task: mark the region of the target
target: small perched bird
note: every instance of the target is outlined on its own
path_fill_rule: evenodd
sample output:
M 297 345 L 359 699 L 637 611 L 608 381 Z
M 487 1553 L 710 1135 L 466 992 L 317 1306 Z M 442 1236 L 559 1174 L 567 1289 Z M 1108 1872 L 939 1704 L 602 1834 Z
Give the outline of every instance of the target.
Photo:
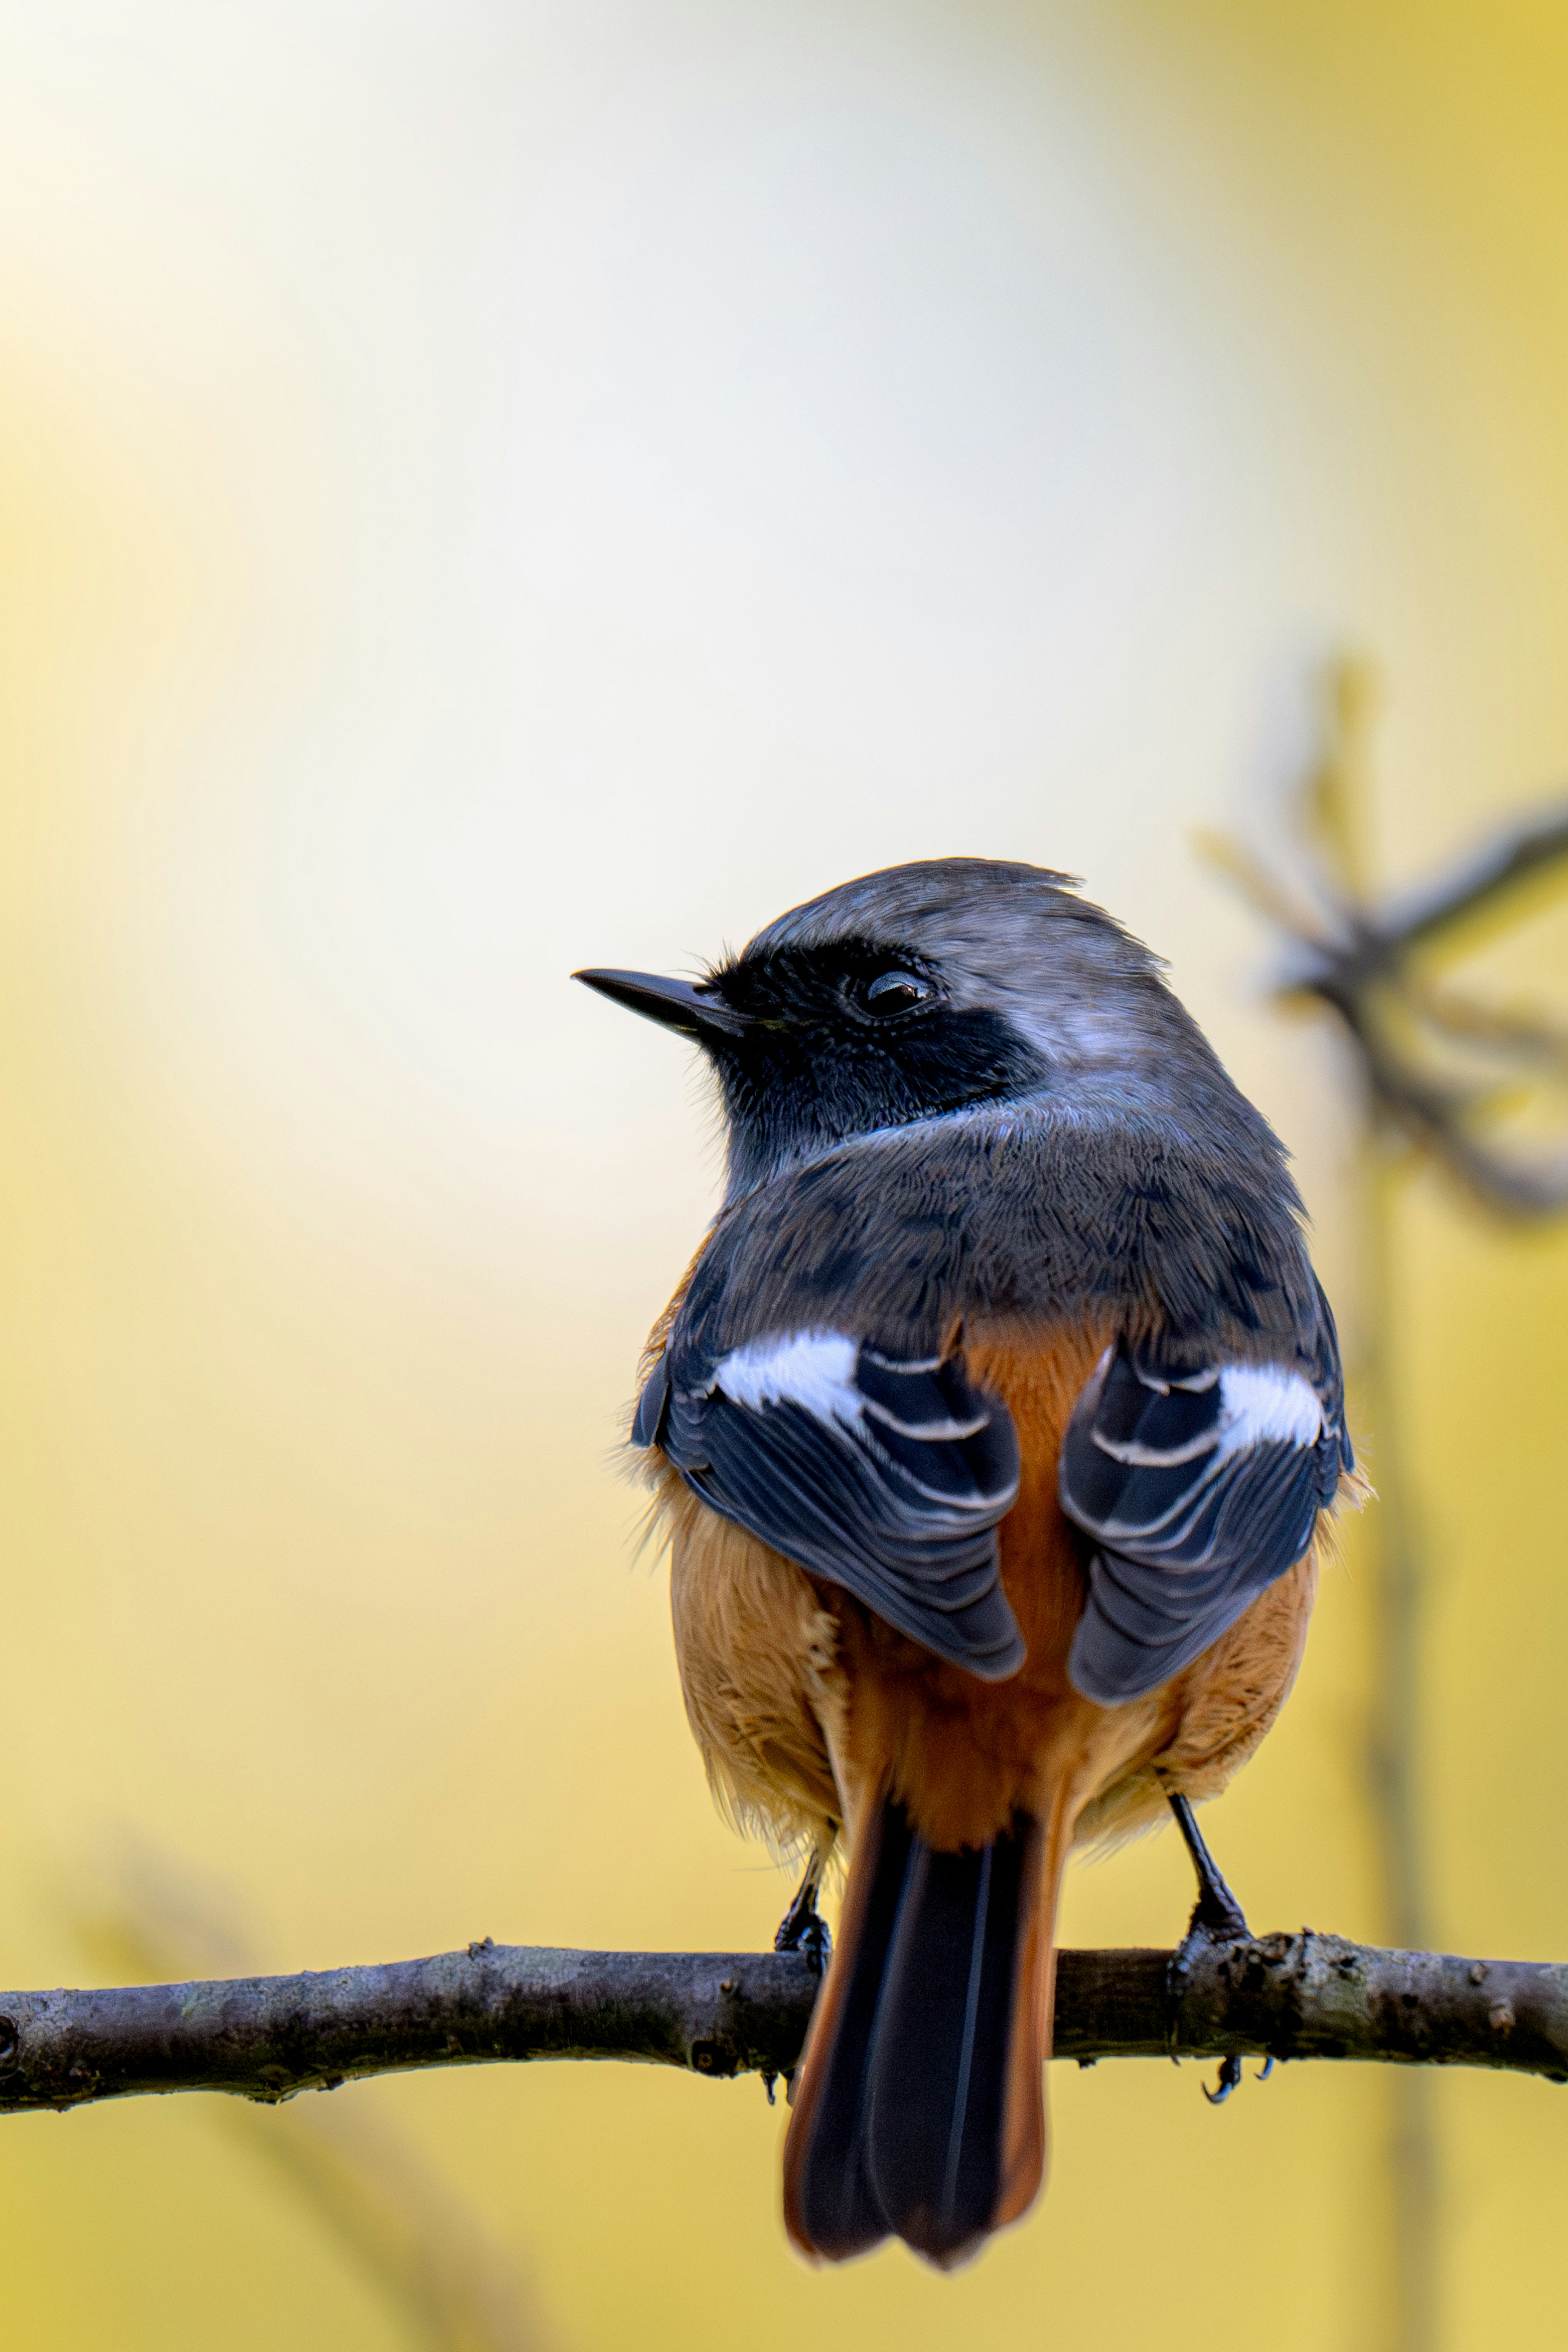
M 575 977 L 702 1045 L 718 1079 L 728 1138 L 723 1207 L 649 1342 L 632 1437 L 645 1451 L 672 1544 L 674 1633 L 687 1711 L 714 1788 L 737 1820 L 812 1856 L 781 1937 L 823 1945 L 814 1894 L 838 1842 L 850 1856 L 841 1926 L 796 2078 L 783 2168 L 788 2231 L 808 2258 L 841 2261 L 893 2235 L 947 2268 L 1030 2207 L 1043 2177 L 1057 1895 L 1071 1845 L 1137 1828 L 1175 1802 L 1213 1910 L 1229 1900 L 1192 1826 L 1189 1801 L 1215 1795 L 1260 1741 L 1294 1679 L 1312 1600 L 1318 1533 L 1353 1469 L 1333 1320 L 1302 1243 L 1301 1204 L 1277 1138 L 1231 1082 L 1147 950 L 1057 872 L 957 857 L 873 873 L 789 911 L 697 982 L 595 969 Z

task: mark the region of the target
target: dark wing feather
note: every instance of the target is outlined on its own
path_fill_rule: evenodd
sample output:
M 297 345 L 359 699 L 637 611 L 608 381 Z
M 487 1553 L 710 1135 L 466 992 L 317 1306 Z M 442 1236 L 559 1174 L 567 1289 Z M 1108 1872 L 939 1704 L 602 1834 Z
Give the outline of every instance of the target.
M 940 1656 L 988 1681 L 1006 1678 L 1023 1663 L 1024 1643 L 1001 1587 L 996 1527 L 1016 1497 L 1019 1467 L 1016 1433 L 1004 1404 L 968 1381 L 961 1357 L 904 1362 L 838 1334 L 817 1332 L 752 1343 L 716 1360 L 695 1347 L 654 1368 L 637 1407 L 633 1442 L 660 1445 L 686 1483 L 707 1505 L 810 1570 L 843 1587 L 880 1617 Z
M 1092 1540 L 1087 1604 L 1070 1654 L 1069 1675 L 1082 1693 L 1103 1704 L 1121 1703 L 1155 1689 L 1212 1645 L 1263 1590 L 1300 1559 L 1352 1456 L 1343 1426 L 1337 1354 L 1330 1324 L 1310 1360 L 1291 1366 L 1162 1360 L 1157 1350 L 1121 1344 L 1104 1358 L 1076 1407 L 1062 1446 L 1058 1480 L 1062 1508 Z

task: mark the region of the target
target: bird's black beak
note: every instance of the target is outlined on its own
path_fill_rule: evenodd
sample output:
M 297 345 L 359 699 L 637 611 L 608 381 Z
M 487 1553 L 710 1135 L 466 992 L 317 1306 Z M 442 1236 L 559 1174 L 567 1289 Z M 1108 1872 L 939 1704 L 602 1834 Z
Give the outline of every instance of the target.
M 589 968 L 571 976 L 617 1003 L 701 1043 L 736 1036 L 754 1025 L 753 1017 L 727 1004 L 707 985 L 642 973 Z

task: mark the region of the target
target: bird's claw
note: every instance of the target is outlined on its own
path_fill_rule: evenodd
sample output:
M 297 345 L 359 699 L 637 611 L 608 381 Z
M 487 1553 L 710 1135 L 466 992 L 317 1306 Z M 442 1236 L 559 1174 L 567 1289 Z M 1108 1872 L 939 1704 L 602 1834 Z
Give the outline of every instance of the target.
M 1239 2055 L 1231 2054 L 1223 2059 L 1215 2088 L 1211 2091 L 1206 2084 L 1201 2086 L 1205 2098 L 1213 2106 L 1222 2105 L 1243 2079 L 1242 2061 Z M 1275 2059 L 1270 2054 L 1254 2078 L 1260 2083 L 1268 2080 L 1274 2068 Z

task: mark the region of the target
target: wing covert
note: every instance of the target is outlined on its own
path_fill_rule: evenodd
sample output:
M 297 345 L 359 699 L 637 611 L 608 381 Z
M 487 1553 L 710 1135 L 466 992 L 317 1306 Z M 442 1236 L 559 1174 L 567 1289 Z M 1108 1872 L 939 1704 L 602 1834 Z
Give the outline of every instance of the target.
M 1331 1323 L 1322 1331 L 1310 1371 L 1291 1365 L 1163 1360 L 1160 1350 L 1123 1341 L 1105 1354 L 1075 1408 L 1061 1452 L 1058 1489 L 1063 1509 L 1092 1540 L 1087 1604 L 1069 1659 L 1070 1678 L 1082 1694 L 1108 1706 L 1155 1690 L 1217 1641 L 1262 1591 L 1300 1559 L 1353 1457 L 1343 1423 L 1337 1351 Z
M 1001 1586 L 996 1528 L 1017 1496 L 1018 1439 L 1004 1404 L 968 1381 L 961 1355 L 903 1360 L 844 1332 L 810 1329 L 755 1339 L 716 1358 L 694 1347 L 654 1366 L 639 1402 L 632 1441 L 660 1445 L 688 1486 L 712 1507 L 812 1572 L 840 1585 L 909 1637 L 984 1680 L 1003 1680 L 1021 1665 L 1025 1645 Z

